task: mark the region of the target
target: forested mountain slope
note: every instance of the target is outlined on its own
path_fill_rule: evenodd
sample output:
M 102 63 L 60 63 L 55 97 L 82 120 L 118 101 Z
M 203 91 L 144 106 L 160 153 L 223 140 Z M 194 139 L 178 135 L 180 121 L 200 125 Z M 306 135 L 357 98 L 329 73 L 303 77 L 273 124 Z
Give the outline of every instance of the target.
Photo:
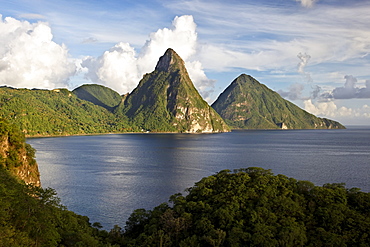
M 122 97 L 115 91 L 107 87 L 101 85 L 93 84 L 86 84 L 77 88 L 72 91 L 77 97 L 84 100 L 89 101 L 95 104 L 103 107 L 109 110 L 110 111 L 114 111 L 115 107 L 119 105 L 122 100 Z
M 242 74 L 230 84 L 212 105 L 212 106 L 225 120 L 232 128 L 251 129 L 341 129 L 345 127 L 338 122 L 324 118 L 319 118 L 309 113 L 290 102 L 284 99 L 277 93 L 271 90 L 249 75 Z
M 224 121 L 202 98 L 194 86 L 185 67 L 184 61 L 180 57 L 174 50 L 168 49 L 165 53 L 159 60 L 155 69 L 152 73 L 144 75 L 138 86 L 127 97 L 122 105 L 116 111 L 121 111 L 131 119 L 134 124 L 145 130 L 161 132 L 185 132 L 190 133 L 201 132 L 228 132 L 229 128 Z
M 45 136 L 64 135 L 85 134 L 102 133 L 131 131 L 124 117 L 117 118 L 115 115 L 104 108 L 87 101 L 80 99 L 74 94 L 66 89 L 42 90 L 17 89 L 6 87 L 0 87 L 0 117 L 4 118 L 20 127 L 23 132 L 28 136 Z

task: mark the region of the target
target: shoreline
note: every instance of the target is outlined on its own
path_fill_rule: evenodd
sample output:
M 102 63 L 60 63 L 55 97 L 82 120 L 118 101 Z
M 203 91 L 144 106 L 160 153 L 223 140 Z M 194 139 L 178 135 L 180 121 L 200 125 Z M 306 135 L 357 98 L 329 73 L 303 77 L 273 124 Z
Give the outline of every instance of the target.
M 123 134 L 214 134 L 229 133 L 227 132 L 206 132 L 202 133 L 176 132 L 150 132 L 143 131 L 139 132 L 112 132 L 90 133 L 76 134 L 54 135 L 25 135 L 25 138 L 29 139 L 38 138 L 48 138 L 61 137 L 82 136 L 93 136 L 102 135 Z M 304 130 L 346 130 L 351 129 L 349 130 L 360 129 L 369 129 L 370 125 L 347 125 L 345 129 L 231 129 L 231 131 L 229 132 L 236 131 L 259 131 L 263 130 L 274 131 L 283 131 Z

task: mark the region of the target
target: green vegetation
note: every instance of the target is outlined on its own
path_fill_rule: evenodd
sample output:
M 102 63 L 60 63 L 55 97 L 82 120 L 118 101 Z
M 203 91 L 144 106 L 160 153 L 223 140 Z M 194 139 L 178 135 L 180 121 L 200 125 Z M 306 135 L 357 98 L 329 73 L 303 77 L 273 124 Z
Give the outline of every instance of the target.
M 310 182 L 297 180 L 281 175 L 273 175 L 271 171 L 260 168 L 249 168 L 232 171 L 225 170 L 203 179 L 187 190 L 187 195 L 176 194 L 170 197 L 170 204 L 164 203 L 151 210 L 140 209 L 134 210 L 126 223 L 125 229 L 116 226 L 108 232 L 102 229 L 100 223 L 91 224 L 86 216 L 77 215 L 62 206 L 53 189 L 27 185 L 9 172 L 14 167 L 19 167 L 22 161 L 15 158 L 18 154 L 22 154 L 27 146 L 28 159 L 33 159 L 34 151 L 31 147 L 24 144 L 24 137 L 20 130 L 4 121 L 0 121 L 0 144 L 8 151 L 2 153 L 0 168 L 0 246 L 165 246 L 370 246 L 370 193 L 362 192 L 357 188 L 346 189 L 343 184 L 326 184 L 322 186 L 315 186 Z M 9 149 L 14 151 L 14 156 L 10 155 Z
M 0 119 L 0 166 L 4 168 L 14 175 L 18 177 L 19 179 L 31 184 L 38 185 L 40 184 L 38 167 L 35 158 L 35 150 L 29 144 L 25 143 L 24 133 L 21 132 L 17 126 L 10 124 L 5 120 Z
M 17 89 L 6 87 L 0 87 L 0 117 L 4 118 L 20 127 L 23 132 L 28 136 L 50 136 L 99 133 L 120 132 L 131 131 L 131 127 L 127 124 L 127 119 L 123 116 L 117 117 L 112 113 L 102 107 L 87 101 L 80 99 L 74 94 L 66 89 L 44 90 Z
M 277 93 L 269 89 L 264 85 L 260 83 L 252 77 L 244 74 L 242 74 L 231 83 L 212 105 L 212 106 L 225 120 L 232 128 L 239 129 L 279 129 L 283 128 L 294 129 L 313 129 L 344 128 L 344 126 L 337 122 L 323 118 L 319 118 L 307 112 L 290 102 L 284 99 Z
M 323 118 L 318 118 L 294 105 L 251 77 L 244 74 L 235 79 L 231 84 L 219 97 L 211 107 L 203 99 L 194 86 L 188 74 L 183 61 L 174 50 L 168 49 L 164 55 L 160 58 L 154 71 L 145 75 L 131 94 L 121 96 L 116 92 L 104 86 L 93 84 L 80 86 L 72 92 L 66 89 L 42 90 L 17 89 L 6 87 L 0 87 L 0 118 L 6 119 L 20 127 L 27 136 L 52 136 L 149 131 L 156 132 L 225 132 L 230 131 L 230 127 L 238 129 L 312 129 L 345 128 L 340 123 Z
M 370 246 L 370 193 L 365 193 L 357 189 L 346 189 L 343 184 L 327 184 L 321 187 L 306 181 L 300 181 L 281 175 L 273 175 L 270 171 L 259 168 L 247 168 L 231 172 L 227 170 L 222 171 L 212 176 L 204 178 L 188 190 L 188 196 L 183 196 L 179 194 L 174 195 L 169 199 L 172 205 L 162 204 L 152 210 L 136 209 L 127 222 L 124 234 L 124 246 Z
M 117 236 L 115 228 L 110 233 L 99 229 L 101 227 L 99 223 L 94 223 L 92 227 L 87 217 L 78 215 L 68 210 L 60 204 L 60 200 L 55 195 L 55 191 L 51 188 L 46 189 L 26 183 L 16 170 L 23 169 L 27 169 L 26 173 L 32 173 L 34 170 L 38 172 L 37 165 L 34 159 L 35 150 L 30 145 L 25 143 L 24 134 L 14 125 L 10 124 L 3 120 L 0 121 L 0 218 L 0 246 L 6 247 L 21 246 L 43 246 L 47 247 L 54 246 L 110 246 L 115 240 Z
M 137 87 L 131 94 L 122 96 L 111 89 L 100 85 L 84 85 L 71 92 L 66 89 L 42 90 L 17 89 L 6 87 L 0 87 L 0 116 L 19 126 L 27 136 L 50 136 L 84 134 L 120 132 L 138 132 L 143 130 L 158 132 L 220 132 L 229 131 L 229 128 L 222 118 L 203 100 L 191 81 L 182 60 L 173 50 L 169 49 L 159 62 L 154 72 L 145 75 Z
M 112 111 L 119 105 L 122 100 L 122 98 L 118 93 L 111 89 L 107 87 L 101 85 L 93 84 L 87 84 L 81 86 L 77 88 L 72 91 L 78 98 L 88 101 L 92 102 L 93 104 L 101 106 L 105 108 L 110 111 Z
M 88 217 L 78 215 L 68 210 L 60 204 L 60 201 L 53 189 L 43 189 L 39 187 L 30 186 L 20 182 L 0 165 L 0 246 L 6 247 L 21 246 L 27 247 L 38 246 L 52 247 L 53 246 L 90 246 L 120 246 L 113 243 L 117 241 L 117 227 L 108 232 L 104 230 L 100 230 L 101 226 L 99 223 L 90 224 Z M 122 237 L 118 234 L 118 238 Z
M 194 86 L 188 75 L 183 61 L 172 49 L 168 49 L 164 55 L 160 59 L 154 71 L 150 74 L 146 74 L 130 95 L 128 95 L 123 104 L 117 108 L 116 113 L 122 112 L 129 117 L 134 124 L 142 129 L 147 130 L 161 132 L 220 132 L 229 131 L 229 127 L 225 124 L 223 120 L 202 98 Z

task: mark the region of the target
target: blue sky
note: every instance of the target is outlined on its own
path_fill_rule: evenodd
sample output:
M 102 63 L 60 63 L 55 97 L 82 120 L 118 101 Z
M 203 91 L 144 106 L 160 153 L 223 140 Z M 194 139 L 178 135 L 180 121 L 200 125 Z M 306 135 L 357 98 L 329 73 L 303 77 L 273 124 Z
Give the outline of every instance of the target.
M 173 1 L 129 1 L 125 0 L 107 1 L 72 1 L 64 0 L 54 1 L 40 0 L 30 1 L 22 0 L 8 1 L 0 0 L 2 18 L 0 22 L 0 85 L 34 88 L 48 88 L 65 87 L 72 89 L 84 83 L 99 83 L 110 87 L 124 94 L 136 86 L 143 74 L 153 71 L 156 62 L 168 47 L 174 48 L 185 61 L 192 80 L 205 99 L 210 103 L 238 76 L 243 73 L 249 74 L 297 105 L 316 115 L 340 121 L 344 124 L 370 125 L 370 14 L 370 1 L 314 0 L 238 1 L 234 0 L 228 1 L 181 0 Z

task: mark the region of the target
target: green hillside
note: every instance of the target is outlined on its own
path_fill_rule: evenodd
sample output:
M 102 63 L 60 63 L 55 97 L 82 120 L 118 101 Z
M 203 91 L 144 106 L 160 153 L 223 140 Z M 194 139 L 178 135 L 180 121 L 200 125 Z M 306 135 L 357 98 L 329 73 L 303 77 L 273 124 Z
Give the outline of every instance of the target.
M 0 87 L 0 117 L 6 119 L 20 127 L 27 136 L 51 136 L 85 134 L 135 132 L 141 131 L 164 132 L 209 133 L 230 131 L 230 127 L 236 129 L 329 129 L 346 128 L 338 122 L 324 118 L 319 118 L 303 110 L 260 83 L 252 77 L 244 74 L 234 80 L 210 107 L 203 99 L 194 86 L 185 67 L 185 63 L 174 50 L 168 49 L 164 55 L 160 58 L 154 71 L 144 76 L 132 93 L 122 96 L 113 90 L 104 86 L 93 84 L 81 86 L 72 91 L 65 89 L 45 90 L 31 89 L 17 89 L 4 86 Z
M 73 90 L 72 92 L 77 95 L 77 97 L 84 100 L 89 101 L 95 104 L 103 107 L 109 110 L 109 111 L 113 111 L 116 106 L 122 101 L 122 97 L 115 91 L 107 87 L 101 85 L 93 84 L 85 84 Z
M 18 125 L 27 136 L 42 136 L 63 135 L 86 134 L 116 132 L 124 132 L 129 130 L 126 120 L 122 117 L 117 120 L 116 116 L 104 108 L 87 101 L 79 99 L 76 95 L 66 89 L 42 90 L 17 89 L 6 87 L 0 87 L 0 117 Z
M 118 107 L 117 112 L 121 111 L 131 119 L 134 124 L 145 130 L 164 132 L 220 132 L 229 131 L 228 127 L 220 117 L 203 99 L 195 88 L 187 72 L 183 61 L 174 50 L 168 49 L 165 54 L 161 57 L 155 69 L 152 73 L 144 75 L 138 86 L 127 97 L 122 105 Z
M 232 128 L 251 129 L 317 129 L 346 128 L 342 125 L 335 121 L 323 118 L 319 118 L 307 112 L 290 102 L 284 99 L 277 93 L 271 90 L 250 76 L 242 74 L 230 84 L 212 105 L 212 106 L 225 120 Z

